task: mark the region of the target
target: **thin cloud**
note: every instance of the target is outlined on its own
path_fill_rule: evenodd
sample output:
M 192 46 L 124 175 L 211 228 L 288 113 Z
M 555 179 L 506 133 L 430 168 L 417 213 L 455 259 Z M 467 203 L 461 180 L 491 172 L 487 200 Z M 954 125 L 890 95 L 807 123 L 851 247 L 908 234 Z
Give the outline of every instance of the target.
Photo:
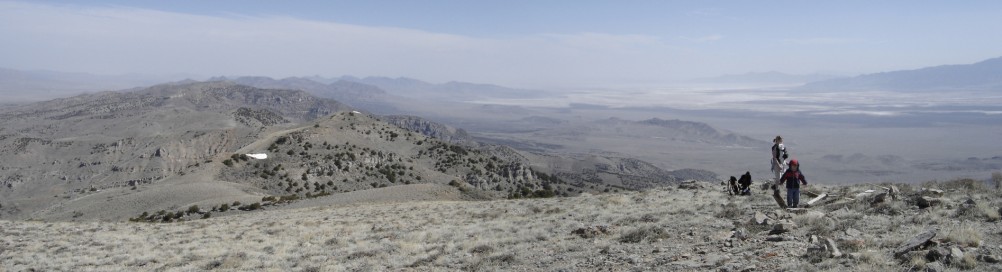
M 461 80 L 519 85 L 548 85 L 591 80 L 612 82 L 639 78 L 656 79 L 681 71 L 688 57 L 655 36 L 594 33 L 560 34 L 541 34 L 499 39 L 481 38 L 403 28 L 365 26 L 287 17 L 262 17 L 233 15 L 209 16 L 122 7 L 80 7 L 8 2 L 0 2 L 0 35 L 10 38 L 0 45 L 0 66 L 27 69 L 46 69 L 100 73 L 190 73 L 206 75 L 263 75 L 279 77 L 321 74 L 331 76 L 347 74 L 364 75 L 406 76 L 435 81 Z M 706 37 L 713 41 L 721 37 Z
M 724 36 L 719 34 L 712 34 L 714 35 L 710 35 L 698 37 L 691 37 L 681 36 L 680 38 L 688 41 L 695 42 L 713 42 L 718 41 L 724 39 Z
M 811 38 L 790 38 L 781 40 L 783 43 L 799 45 L 834 45 L 856 43 L 861 41 L 857 39 L 844 38 L 828 37 L 813 37 Z

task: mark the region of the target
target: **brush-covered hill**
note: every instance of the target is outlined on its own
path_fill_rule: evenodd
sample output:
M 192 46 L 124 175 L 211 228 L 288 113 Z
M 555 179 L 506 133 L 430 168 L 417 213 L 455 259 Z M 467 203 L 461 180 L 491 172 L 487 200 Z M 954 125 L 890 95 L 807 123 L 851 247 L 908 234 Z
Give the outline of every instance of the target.
M 319 98 L 302 91 L 257 88 L 221 81 L 166 84 L 130 91 L 96 93 L 0 110 L 0 163 L 0 217 L 68 220 L 83 219 L 122 220 L 147 212 L 170 211 L 192 206 L 215 207 L 235 202 L 273 204 L 286 201 L 265 201 L 269 197 L 303 198 L 334 197 L 351 192 L 404 185 L 429 184 L 439 187 L 411 187 L 426 195 L 441 192 L 463 199 L 479 199 L 568 196 L 587 191 L 607 191 L 611 184 L 597 183 L 586 185 L 533 169 L 527 158 L 506 147 L 473 143 L 453 143 L 451 138 L 435 131 L 461 131 L 415 117 L 380 117 L 356 111 L 337 101 Z M 391 190 L 393 195 L 404 192 L 406 198 L 407 190 Z
M 222 76 L 212 80 L 229 81 L 239 84 L 260 88 L 302 90 L 318 97 L 333 99 L 347 104 L 357 108 L 363 108 L 370 112 L 385 113 L 394 113 L 400 111 L 397 104 L 407 100 L 400 97 L 391 95 L 379 87 L 357 82 L 345 80 L 338 80 L 328 83 L 324 83 L 301 77 L 293 77 L 278 79 L 256 76 L 245 76 L 230 79 Z
M 104 189 L 140 186 L 192 172 L 223 155 L 245 146 L 270 130 L 346 110 L 346 106 L 336 101 L 316 98 L 302 91 L 260 89 L 224 82 L 165 84 L 135 91 L 105 92 L 37 103 L 6 109 L 0 113 L 0 196 L 3 207 L 0 215 L 30 213 Z
M 362 190 L 405 184 L 425 183 L 448 184 L 482 198 L 512 198 L 538 196 L 575 195 L 582 190 L 559 180 L 534 170 L 522 162 L 494 155 L 490 150 L 453 144 L 399 127 L 373 116 L 356 112 L 342 112 L 334 115 L 316 120 L 310 125 L 270 135 L 246 146 L 222 163 L 228 166 L 220 171 L 219 179 L 252 185 L 275 195 L 299 194 L 304 197 Z M 267 159 L 258 160 L 241 154 L 268 154 Z

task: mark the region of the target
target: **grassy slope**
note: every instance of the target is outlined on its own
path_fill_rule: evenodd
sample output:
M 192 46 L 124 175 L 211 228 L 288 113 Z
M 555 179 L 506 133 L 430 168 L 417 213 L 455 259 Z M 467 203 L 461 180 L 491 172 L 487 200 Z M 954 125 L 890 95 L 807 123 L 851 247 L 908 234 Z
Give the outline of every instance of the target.
M 788 270 L 840 270 L 893 271 L 924 265 L 920 259 L 894 260 L 890 252 L 906 240 L 932 226 L 941 229 L 935 240 L 948 245 L 970 246 L 977 243 L 979 247 L 963 250 L 972 256 L 1001 254 L 997 209 L 1000 203 L 999 192 L 959 182 L 933 185 L 947 190 L 948 205 L 921 211 L 903 199 L 873 206 L 859 202 L 831 203 L 800 214 L 779 213 L 801 226 L 784 236 L 793 241 L 766 242 L 768 227 L 748 223 L 756 210 L 768 214 L 777 211 L 773 200 L 761 191 L 750 197 L 729 197 L 717 186 L 700 190 L 664 189 L 620 194 L 586 195 L 568 198 L 486 201 L 433 201 L 362 204 L 262 211 L 172 224 L 133 223 L 0 221 L 0 270 L 161 270 L 217 269 L 295 271 L 391 270 L 402 271 L 455 270 L 660 270 L 664 271 L 754 268 L 759 271 Z M 812 234 L 839 241 L 841 252 L 857 256 L 809 262 L 805 256 Z M 611 226 L 611 232 L 584 239 L 571 231 L 588 226 Z M 961 203 L 971 195 L 980 208 L 968 213 L 958 213 Z M 844 194 L 877 186 L 812 188 Z M 1001 265 L 971 260 L 976 270 L 1000 270 Z M 745 228 L 751 237 L 746 240 L 732 238 L 732 229 Z M 849 238 L 844 231 L 851 228 L 863 234 Z M 958 263 L 947 268 L 965 268 Z M 905 194 L 913 190 L 904 186 Z

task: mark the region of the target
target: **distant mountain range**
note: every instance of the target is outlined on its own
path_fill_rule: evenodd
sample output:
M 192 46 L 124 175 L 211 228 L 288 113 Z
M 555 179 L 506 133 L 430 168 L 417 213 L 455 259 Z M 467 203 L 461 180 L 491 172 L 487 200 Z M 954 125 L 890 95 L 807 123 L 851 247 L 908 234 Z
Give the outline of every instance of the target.
M 911 70 L 894 71 L 862 75 L 854 77 L 833 79 L 810 83 L 798 88 L 802 90 L 817 91 L 901 91 L 910 92 L 947 91 L 1002 91 L 1002 56 L 971 64 L 949 65 L 944 65 Z
M 164 82 L 180 80 L 186 76 L 156 76 L 135 74 L 117 75 L 96 75 L 92 74 L 49 71 L 28 71 L 0 68 L 0 100 L 14 102 L 38 101 L 71 96 L 86 92 L 90 92 L 125 89 L 142 86 L 147 86 Z
M 248 86 L 260 88 L 301 90 L 319 97 L 333 99 L 355 107 L 378 113 L 396 113 L 396 101 L 404 100 L 399 97 L 392 97 L 385 91 L 375 86 L 344 80 L 324 81 L 317 77 L 292 77 L 281 79 L 274 79 L 269 77 L 255 76 L 246 76 L 233 78 L 221 77 L 210 78 L 209 81 L 228 81 Z
M 340 80 L 356 82 L 376 86 L 394 95 L 427 100 L 448 101 L 466 101 L 490 98 L 524 98 L 541 97 L 547 94 L 543 91 L 512 88 L 489 84 L 483 84 L 453 81 L 439 84 L 430 83 L 410 78 L 369 77 L 363 78 L 345 76 L 338 79 Z

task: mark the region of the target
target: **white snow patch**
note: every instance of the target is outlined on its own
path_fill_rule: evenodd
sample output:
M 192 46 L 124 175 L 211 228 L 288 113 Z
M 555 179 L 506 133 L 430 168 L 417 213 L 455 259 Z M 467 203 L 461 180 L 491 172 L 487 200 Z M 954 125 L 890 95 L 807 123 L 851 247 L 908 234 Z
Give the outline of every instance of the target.
M 261 160 L 262 159 L 267 159 L 268 155 L 264 153 L 259 153 L 261 154 L 246 154 L 247 156 L 252 158 Z

